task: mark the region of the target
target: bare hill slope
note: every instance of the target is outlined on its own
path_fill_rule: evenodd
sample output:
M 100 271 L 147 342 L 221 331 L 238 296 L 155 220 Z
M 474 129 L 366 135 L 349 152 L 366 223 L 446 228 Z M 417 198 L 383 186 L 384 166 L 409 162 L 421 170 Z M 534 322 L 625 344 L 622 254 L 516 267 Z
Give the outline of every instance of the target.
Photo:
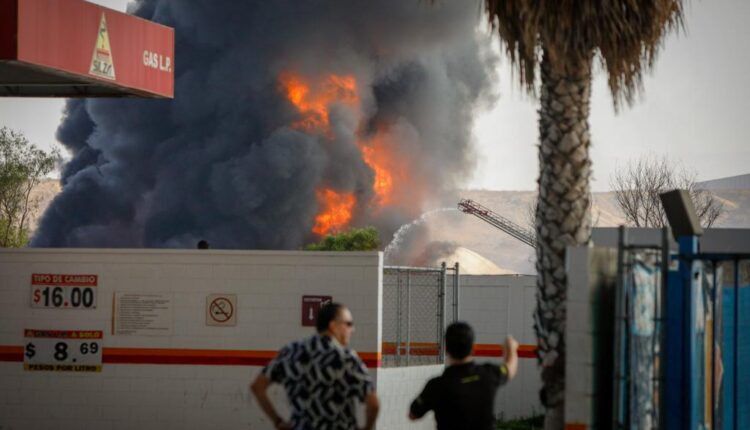
M 518 273 L 534 273 L 534 250 L 474 216 L 455 211 L 438 212 L 427 219 L 423 228 L 416 229 L 411 235 L 428 235 L 415 242 L 426 244 L 433 242 L 447 242 L 472 251 L 489 260 L 500 268 Z M 535 193 L 530 191 L 508 191 L 464 190 L 447 194 L 436 206 L 454 209 L 461 198 L 468 198 L 474 200 L 526 228 L 532 229 L 531 207 L 536 197 Z M 717 227 L 732 228 L 750 228 L 750 190 L 716 190 L 715 194 L 724 206 L 725 214 L 717 221 Z M 603 227 L 616 226 L 623 223 L 624 219 L 615 201 L 613 193 L 594 193 L 593 218 L 595 226 Z M 39 219 L 52 200 L 61 188 L 58 180 L 46 180 L 33 192 L 33 198 L 39 198 L 38 207 L 31 214 L 32 232 L 36 227 Z M 383 238 L 386 243 L 391 239 Z

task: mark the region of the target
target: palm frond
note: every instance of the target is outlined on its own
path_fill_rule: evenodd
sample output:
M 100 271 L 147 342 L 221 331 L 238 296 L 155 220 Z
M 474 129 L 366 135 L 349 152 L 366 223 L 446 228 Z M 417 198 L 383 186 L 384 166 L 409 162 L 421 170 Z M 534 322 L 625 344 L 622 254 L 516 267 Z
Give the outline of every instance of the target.
M 683 0 L 485 0 L 485 9 L 489 22 L 504 43 L 505 50 L 513 65 L 517 68 L 521 82 L 527 89 L 533 90 L 542 50 L 547 54 L 552 67 L 557 71 L 566 75 L 573 73 L 598 53 L 603 67 L 607 70 L 609 86 L 617 107 L 622 100 L 631 104 L 641 85 L 643 71 L 651 68 L 667 33 L 683 27 Z

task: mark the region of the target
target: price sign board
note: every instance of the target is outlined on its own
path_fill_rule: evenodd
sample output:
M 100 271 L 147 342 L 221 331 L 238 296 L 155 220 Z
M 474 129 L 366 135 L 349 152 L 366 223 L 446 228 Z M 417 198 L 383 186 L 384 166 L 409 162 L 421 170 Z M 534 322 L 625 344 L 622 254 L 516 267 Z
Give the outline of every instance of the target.
M 98 330 L 49 330 L 25 329 L 24 334 L 25 345 L 24 350 L 24 369 L 28 371 L 96 372 L 100 372 L 102 368 L 102 348 L 103 332 Z
M 31 283 L 31 307 L 36 308 L 71 309 L 95 309 L 97 304 L 97 294 L 98 276 L 87 274 L 32 274 Z

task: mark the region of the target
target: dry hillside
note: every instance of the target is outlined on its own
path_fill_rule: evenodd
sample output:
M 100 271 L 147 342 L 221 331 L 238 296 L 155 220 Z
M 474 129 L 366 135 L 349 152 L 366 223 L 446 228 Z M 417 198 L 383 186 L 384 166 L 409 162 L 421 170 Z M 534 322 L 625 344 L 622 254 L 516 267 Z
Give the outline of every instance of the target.
M 36 203 L 30 214 L 30 225 L 32 233 L 35 230 L 39 220 L 55 196 L 60 192 L 61 188 L 59 180 L 55 179 L 48 179 L 43 181 L 36 187 L 32 190 L 31 201 Z
M 466 249 L 463 253 L 475 252 L 498 266 L 499 270 L 520 273 L 533 273 L 533 263 L 534 253 L 532 248 L 512 238 L 479 219 L 456 210 L 436 213 L 427 219 L 425 228 L 415 229 L 419 233 L 428 235 L 419 240 L 419 244 L 428 244 L 432 242 L 441 242 L 450 243 Z M 449 193 L 435 207 L 455 208 L 458 201 L 462 198 L 472 199 L 526 228 L 531 228 L 530 208 L 535 198 L 535 193 L 527 191 L 503 191 L 468 190 Z M 741 227 L 750 228 L 750 190 L 725 190 L 714 192 L 724 206 L 725 212 L 718 222 L 717 227 Z M 621 225 L 624 221 L 614 199 L 613 193 L 594 193 L 593 215 L 595 226 L 605 227 Z M 38 219 L 61 188 L 58 180 L 46 180 L 34 192 L 34 198 L 39 198 L 39 205 L 32 215 L 32 230 L 36 225 Z

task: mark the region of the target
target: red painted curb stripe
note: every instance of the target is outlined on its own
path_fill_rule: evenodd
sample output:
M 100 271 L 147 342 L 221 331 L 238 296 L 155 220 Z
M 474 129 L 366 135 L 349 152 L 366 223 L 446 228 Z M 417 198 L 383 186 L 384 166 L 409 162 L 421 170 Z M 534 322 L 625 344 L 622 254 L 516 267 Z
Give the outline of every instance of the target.
M 475 344 L 473 355 L 480 357 L 503 357 L 503 346 L 498 344 Z M 437 356 L 439 351 L 436 343 L 411 342 L 410 354 L 416 356 Z M 537 358 L 537 347 L 534 345 L 520 345 L 518 351 L 519 358 Z M 384 342 L 382 345 L 383 354 L 393 355 L 396 354 L 396 342 Z M 405 352 L 405 347 L 406 343 L 402 341 L 402 352 Z
M 174 364 L 197 365 L 227 365 L 266 366 L 276 355 L 277 351 L 227 350 L 132 348 L 104 348 L 102 362 L 110 364 Z M 0 362 L 23 362 L 23 346 L 0 346 Z M 503 357 L 503 349 L 501 345 L 491 344 L 476 344 L 473 354 L 478 357 Z M 371 368 L 381 368 L 381 353 L 364 352 L 359 354 L 365 364 Z M 437 355 L 437 349 L 426 343 L 413 344 L 412 355 L 431 356 Z M 536 345 L 520 345 L 518 353 L 521 358 L 536 358 Z M 395 344 L 383 344 L 383 351 L 386 355 L 395 353 Z
M 253 366 L 265 366 L 277 355 L 277 351 L 227 350 L 173 349 L 141 348 L 102 348 L 102 362 L 109 364 L 171 364 L 194 365 L 230 365 Z M 0 362 L 23 362 L 23 347 L 17 346 L 0 346 Z M 376 368 L 381 366 L 380 353 L 365 353 L 359 354 L 367 367 Z
M 19 346 L 0 346 L 0 362 L 23 362 L 23 347 Z
M 474 355 L 481 357 L 502 357 L 504 353 L 504 349 L 502 345 L 496 344 L 476 344 L 474 350 Z M 537 358 L 537 345 L 520 345 L 518 349 L 518 356 L 521 358 Z
M 146 354 L 142 355 L 134 354 L 107 354 L 106 349 L 102 359 L 103 363 L 112 364 L 161 364 L 184 365 L 225 365 L 266 366 L 271 360 L 271 358 L 259 357 L 234 357 L 230 356 L 222 357 L 213 356 L 191 355 L 178 356 L 170 355 L 156 355 Z

